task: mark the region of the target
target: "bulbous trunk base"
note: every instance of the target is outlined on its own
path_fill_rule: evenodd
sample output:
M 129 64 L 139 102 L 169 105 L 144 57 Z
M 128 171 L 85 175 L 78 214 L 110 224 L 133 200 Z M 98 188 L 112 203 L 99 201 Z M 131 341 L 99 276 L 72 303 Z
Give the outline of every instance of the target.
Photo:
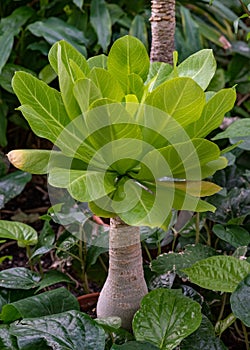
M 97 316 L 101 318 L 116 316 L 120 317 L 122 321 L 122 327 L 131 330 L 132 320 L 135 313 L 139 308 L 142 297 L 148 293 L 148 290 L 145 282 L 142 264 L 142 258 L 140 240 L 140 233 L 139 228 L 127 226 L 118 218 L 114 219 L 111 219 L 110 236 L 110 248 L 109 253 L 110 257 L 109 264 L 109 271 L 108 276 L 100 295 L 97 306 Z

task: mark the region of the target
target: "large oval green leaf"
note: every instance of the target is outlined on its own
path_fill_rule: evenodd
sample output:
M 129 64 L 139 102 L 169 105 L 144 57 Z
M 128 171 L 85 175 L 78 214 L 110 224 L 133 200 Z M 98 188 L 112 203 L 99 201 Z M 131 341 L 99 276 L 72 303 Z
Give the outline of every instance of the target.
M 215 73 L 216 69 L 216 62 L 212 50 L 208 49 L 204 49 L 197 52 L 186 59 L 177 67 L 179 76 L 182 77 L 187 76 L 191 78 L 195 81 L 205 90 L 209 84 Z
M 149 67 L 149 59 L 148 54 L 144 45 L 137 39 L 131 36 L 125 36 L 117 40 L 116 40 L 112 47 L 108 56 L 108 69 L 111 74 L 118 80 L 124 90 L 125 94 L 129 93 L 128 83 L 129 79 L 129 75 L 134 73 L 139 75 L 145 82 L 148 73 Z
M 13 222 L 5 220 L 0 220 L 0 237 L 2 238 L 6 238 L 10 239 L 17 240 L 19 247 L 25 247 L 30 245 L 34 245 L 37 243 L 38 235 L 37 237 L 37 232 L 30 226 L 23 223 L 17 222 Z
M 19 350 L 18 346 L 17 345 L 16 338 L 10 334 L 9 330 L 9 326 L 5 325 L 1 325 L 0 328 L 0 349 L 3 350 Z
M 74 310 L 79 310 L 79 304 L 77 300 L 67 289 L 63 288 L 57 289 L 42 293 L 38 295 L 19 300 L 3 306 L 2 311 L 0 317 L 5 323 L 14 321 L 21 318 L 30 318 L 34 317 L 36 318 L 49 315 L 56 314 L 67 311 Z
M 25 319 L 17 323 L 11 324 L 10 329 L 11 334 L 17 337 L 17 342 L 20 350 L 24 349 L 27 350 L 35 350 L 38 343 L 39 344 L 42 340 L 45 345 L 42 349 L 46 349 L 46 345 L 59 350 L 74 350 L 78 349 L 85 350 L 103 350 L 105 346 L 105 334 L 102 328 L 95 323 L 89 316 L 78 311 L 74 310 L 41 318 Z
M 250 272 L 250 264 L 245 261 L 237 259 L 232 256 L 226 256 L 213 256 L 195 263 L 192 267 L 183 269 L 183 270 L 188 276 L 192 282 L 204 288 L 217 291 L 226 292 L 233 292 L 236 288 L 239 282 L 247 276 Z
M 248 274 L 239 284 L 235 290 L 232 294 L 230 300 L 232 310 L 235 316 L 241 320 L 247 327 L 250 327 L 250 307 L 249 309 L 250 301 L 250 274 Z
M 133 321 L 133 329 L 136 340 L 143 341 L 147 341 L 159 347 L 159 349 L 166 350 L 170 350 L 179 345 L 182 340 L 197 329 L 201 322 L 201 312 L 200 305 L 194 301 L 182 295 L 179 290 L 156 289 L 144 297 L 141 303 L 141 308 L 135 315 Z
M 203 91 L 199 85 L 193 80 L 191 78 L 179 77 L 167 81 L 154 90 L 148 96 L 145 101 L 146 104 L 156 107 L 162 110 L 168 114 L 178 122 L 181 126 L 185 126 L 197 120 L 201 115 L 203 108 L 205 104 L 205 95 Z

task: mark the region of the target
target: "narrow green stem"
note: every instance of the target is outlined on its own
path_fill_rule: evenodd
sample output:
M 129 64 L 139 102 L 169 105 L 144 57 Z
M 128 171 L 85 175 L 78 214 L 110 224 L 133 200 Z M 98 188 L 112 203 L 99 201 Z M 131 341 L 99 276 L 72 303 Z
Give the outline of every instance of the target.
M 174 236 L 172 244 L 172 250 L 174 253 L 177 238 L 178 236 L 178 232 L 173 228 L 172 228 L 174 235 Z
M 152 261 L 152 257 L 150 253 L 146 243 L 144 242 L 146 241 L 142 241 L 142 244 L 145 251 L 148 257 L 150 262 Z
M 87 274 L 85 268 L 86 264 L 87 248 L 86 241 L 85 232 L 83 228 L 83 225 L 80 225 L 79 230 L 79 234 L 80 238 L 79 243 L 79 257 L 81 262 L 81 266 L 82 276 L 83 287 L 86 293 L 88 293 L 90 292 L 88 284 L 88 279 Z
M 63 252 L 67 253 L 68 255 L 77 260 L 80 262 L 81 262 L 81 259 L 76 255 L 72 253 L 67 250 L 60 247 L 56 247 L 57 250 Z
M 104 271 L 107 273 L 108 271 L 108 269 L 103 260 L 101 256 L 98 257 L 98 258 L 102 266 Z
M 44 277 L 44 273 L 40 258 L 39 257 L 38 263 L 39 271 L 42 278 Z
M 158 257 L 161 253 L 161 245 L 159 241 L 157 245 L 158 246 L 157 255 Z
M 34 271 L 34 266 L 31 259 L 31 254 L 32 256 L 31 251 L 31 249 L 29 245 L 27 245 L 26 248 L 26 254 L 28 258 L 28 263 L 30 267 L 31 270 Z
M 222 297 L 222 303 L 219 315 L 217 321 L 217 323 L 221 320 L 223 316 L 226 303 L 227 295 L 225 292 Z
M 196 218 L 195 223 L 196 233 L 195 244 L 198 244 L 200 239 L 200 217 L 199 213 L 196 213 Z
M 210 246 L 211 246 L 211 233 L 209 228 L 205 220 L 204 225 L 204 227 L 206 231 L 207 235 L 207 245 Z
M 221 336 L 222 333 L 236 321 L 236 318 L 232 312 L 230 315 L 229 315 L 223 320 L 216 322 L 215 329 L 215 333 L 220 336 Z
M 242 321 L 241 322 L 242 328 L 244 336 L 246 346 L 246 350 L 249 350 L 250 348 L 248 336 L 248 333 L 246 327 Z

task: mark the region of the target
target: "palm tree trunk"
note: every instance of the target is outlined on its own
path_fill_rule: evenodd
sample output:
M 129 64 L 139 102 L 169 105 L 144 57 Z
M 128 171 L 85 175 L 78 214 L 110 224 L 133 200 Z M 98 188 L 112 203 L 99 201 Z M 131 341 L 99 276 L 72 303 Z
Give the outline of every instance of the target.
M 152 62 L 157 61 L 162 62 L 166 62 L 172 64 L 172 54 L 174 50 L 174 44 L 175 22 L 175 0 L 151 0 L 151 19 L 150 17 L 151 24 L 152 38 L 151 51 L 150 58 Z
M 100 295 L 97 306 L 97 316 L 101 318 L 112 316 L 119 316 L 122 320 L 122 327 L 131 330 L 132 319 L 135 313 L 139 308 L 142 297 L 147 294 L 148 290 L 145 282 L 142 264 L 142 259 L 140 239 L 140 232 L 139 227 L 134 227 L 126 225 L 120 218 L 111 219 L 110 227 L 109 248 L 109 271 L 108 276 Z

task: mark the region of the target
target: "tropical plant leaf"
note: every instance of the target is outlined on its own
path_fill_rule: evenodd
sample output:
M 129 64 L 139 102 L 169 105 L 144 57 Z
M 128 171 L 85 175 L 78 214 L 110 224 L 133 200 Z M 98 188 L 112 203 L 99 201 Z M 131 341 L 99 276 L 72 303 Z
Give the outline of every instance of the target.
M 201 314 L 200 305 L 194 301 L 182 295 L 179 290 L 159 289 L 152 291 L 142 299 L 140 310 L 135 315 L 133 321 L 133 330 L 137 341 L 147 341 L 159 347 L 159 349 L 171 350 L 178 346 L 182 340 L 197 329 L 201 322 Z
M 238 285 L 232 294 L 230 298 L 230 302 L 232 310 L 234 315 L 238 318 L 248 327 L 250 327 L 250 312 L 249 308 L 250 300 L 250 274 L 248 274 Z
M 40 277 L 37 273 L 33 272 L 28 269 L 22 267 L 18 267 L 16 268 L 11 268 L 0 272 L 0 286 L 5 288 L 18 289 L 23 289 L 25 290 L 38 287 L 40 279 Z
M 238 120 L 233 123 L 223 132 L 217 134 L 213 139 L 214 140 L 216 140 L 226 138 L 238 138 L 242 137 L 242 138 L 246 137 L 250 135 L 250 119 L 240 119 L 242 120 Z
M 112 30 L 111 29 L 112 24 L 109 11 L 108 10 L 106 3 L 104 0 L 93 0 L 91 1 L 90 12 L 90 21 L 92 25 L 96 32 L 98 39 L 98 43 L 102 48 L 105 53 L 110 43 Z
M 17 171 L 10 173 L 0 178 L 0 209 L 3 208 L 6 203 L 11 199 L 15 197 L 21 193 L 25 187 L 25 186 L 31 179 L 32 178 L 31 174 L 24 172 L 20 171 Z
M 214 328 L 212 324 L 206 316 L 202 315 L 202 319 L 200 327 L 193 333 L 183 340 L 180 345 L 180 350 L 201 350 L 199 349 L 208 350 L 225 350 L 227 349 L 221 340 L 215 336 L 215 333 Z
M 79 79 L 74 85 L 73 93 L 78 103 L 82 113 L 85 113 L 89 108 L 91 104 L 102 97 L 101 92 L 93 82 L 89 79 L 85 78 L 86 79 Z
M 0 328 L 0 346 L 1 350 L 19 350 L 18 346 L 17 345 L 16 338 L 10 334 L 9 330 L 9 326 L 5 325 L 1 325 Z
M 106 55 L 102 54 L 100 55 L 94 56 L 89 58 L 87 61 L 90 69 L 97 67 L 105 69 L 107 69 L 107 59 L 108 59 Z
M 204 137 L 208 135 L 212 131 L 220 126 L 226 113 L 233 108 L 235 101 L 236 97 L 236 93 L 234 89 L 223 89 L 210 98 L 206 104 L 199 119 L 193 123 L 192 123 L 185 128 L 191 138 L 196 137 Z
M 131 341 L 129 341 L 122 345 L 118 345 L 114 344 L 111 349 L 112 350 L 156 350 L 160 348 L 154 345 L 147 342 Z
M 185 268 L 190 267 L 196 262 L 218 254 L 215 249 L 211 248 L 211 247 L 200 244 L 194 245 L 187 245 L 184 251 L 180 253 L 171 252 L 167 254 L 158 255 L 157 259 L 151 262 L 151 270 L 155 272 L 159 275 L 172 271 L 176 272 L 180 277 L 186 277 L 186 274 L 181 271 Z
M 38 21 L 33 23 L 28 26 L 29 31 L 33 34 L 38 37 L 43 37 L 48 43 L 52 45 L 58 41 L 65 40 L 77 49 L 81 53 L 86 57 L 86 50 L 85 45 L 89 42 L 84 35 L 83 31 L 82 31 L 71 25 L 59 18 L 54 17 L 50 17 L 42 21 Z
M 145 103 L 160 109 L 168 114 L 182 126 L 186 126 L 188 124 L 195 121 L 200 118 L 203 108 L 205 104 L 205 95 L 202 89 L 195 81 L 190 78 L 183 77 L 179 77 L 168 80 L 164 83 L 159 86 L 149 94 L 145 101 Z
M 205 90 L 209 84 L 215 73 L 216 69 L 216 62 L 212 50 L 208 49 L 204 49 L 197 52 L 186 59 L 177 67 L 179 77 L 190 77 L 200 85 L 203 90 Z
M 63 288 L 56 289 L 46 292 L 10 303 L 3 306 L 0 318 L 6 323 L 12 322 L 18 319 L 31 318 L 39 318 L 43 316 L 52 315 L 67 311 L 74 310 L 79 310 L 79 304 L 77 300 L 67 289 Z
M 0 220 L 0 237 L 15 240 L 17 241 L 19 247 L 26 247 L 31 245 L 35 245 L 37 242 L 38 236 L 36 231 L 30 226 L 23 223 L 17 222 L 13 222 L 6 220 Z
M 17 337 L 17 342 L 20 349 L 31 350 L 35 348 L 43 340 L 43 350 L 46 345 L 55 349 L 68 350 L 82 349 L 95 350 L 103 350 L 105 345 L 105 334 L 102 328 L 95 323 L 89 316 L 78 311 L 73 310 L 58 314 L 37 318 L 25 319 L 17 323 L 11 324 L 10 329 L 11 334 Z
M 213 226 L 213 231 L 216 235 L 216 236 L 225 241 L 229 243 L 234 247 L 236 248 L 244 246 L 248 246 L 250 242 L 250 235 L 248 231 L 238 225 L 229 225 L 225 227 L 219 224 L 217 224 Z
M 149 65 L 149 58 L 145 46 L 139 41 L 131 36 L 125 36 L 115 41 L 112 47 L 108 56 L 108 70 L 119 82 L 124 90 L 125 94 L 129 93 L 128 88 L 128 76 L 133 73 L 137 74 L 145 81 L 148 73 Z
M 234 258 L 236 257 L 222 255 L 224 256 L 215 256 L 196 262 L 193 266 L 181 270 L 188 276 L 192 282 L 204 288 L 224 292 L 233 292 L 236 288 L 239 282 L 245 278 L 250 272 L 250 264 L 245 261 Z

